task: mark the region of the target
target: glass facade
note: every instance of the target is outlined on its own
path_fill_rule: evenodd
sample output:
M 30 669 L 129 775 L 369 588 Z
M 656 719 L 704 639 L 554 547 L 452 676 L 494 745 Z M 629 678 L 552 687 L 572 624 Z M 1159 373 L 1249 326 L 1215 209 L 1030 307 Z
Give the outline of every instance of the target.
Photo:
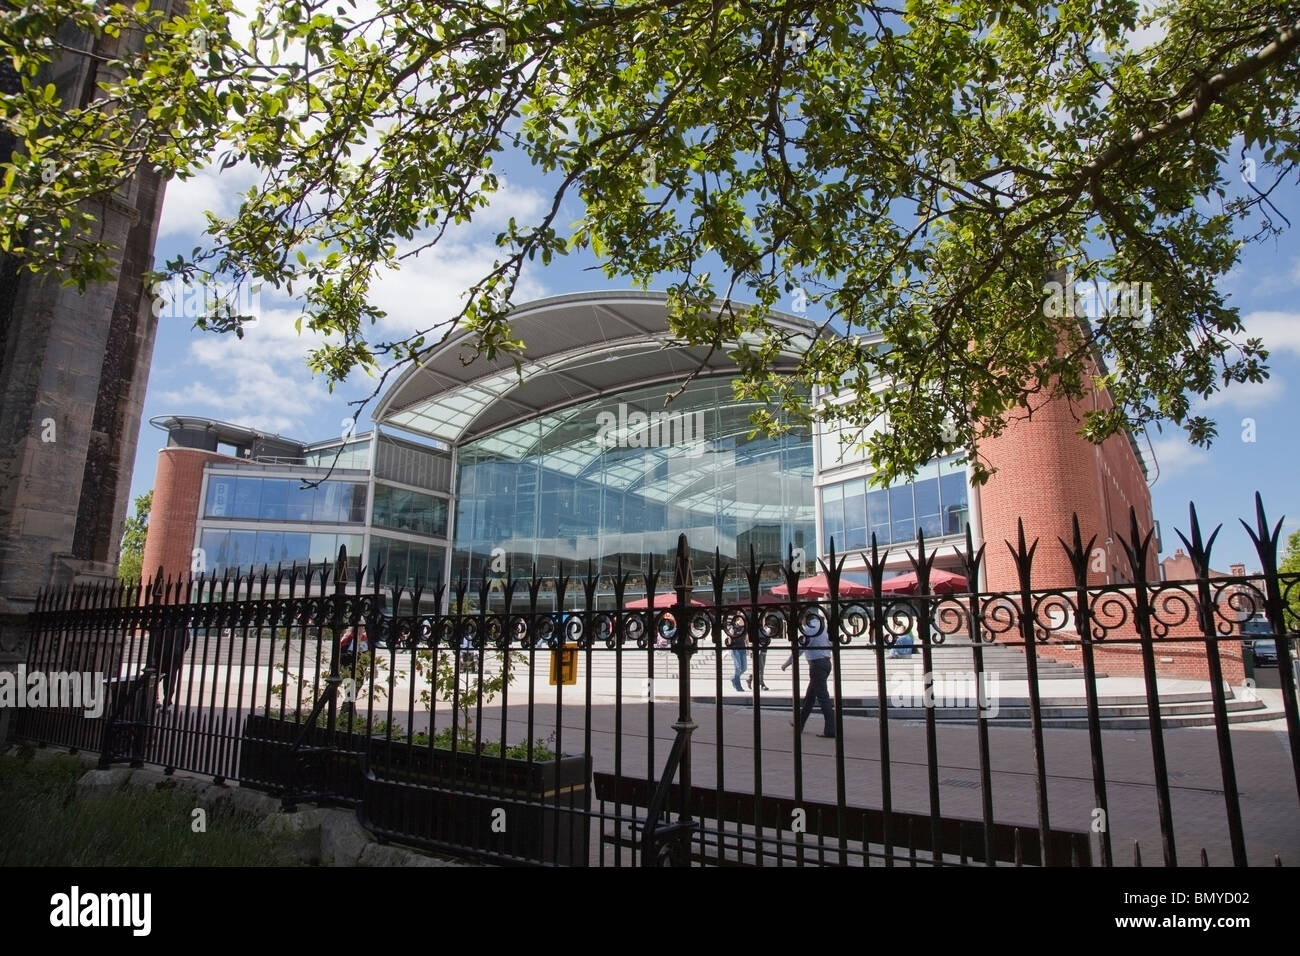
M 372 571 L 368 578 L 373 581 L 373 574 L 383 568 L 379 578 L 381 586 L 387 588 L 396 585 L 411 589 L 419 585 L 427 592 L 433 592 L 443 584 L 445 546 L 435 543 L 417 543 L 375 534 L 371 536 L 367 567 Z
M 336 524 L 365 523 L 366 483 L 330 480 L 315 487 L 302 488 L 302 480 L 294 478 L 245 477 L 222 474 L 209 475 L 205 506 L 205 517 L 293 522 L 297 521 Z
M 569 572 L 585 572 L 588 559 L 602 576 L 614 571 L 621 558 L 623 570 L 644 571 L 648 554 L 656 556 L 656 566 L 670 568 L 679 533 L 686 533 L 697 572 L 712 561 L 715 546 L 732 566 L 735 587 L 740 581 L 735 562 L 748 559 L 751 544 L 758 560 L 773 566 L 792 546 L 812 551 L 814 530 L 813 455 L 810 433 L 797 429 L 778 437 L 749 436 L 753 404 L 736 400 L 730 379 L 711 379 L 693 383 L 665 409 L 664 400 L 672 386 L 651 386 L 575 406 L 497 432 L 459 447 L 452 578 L 465 571 L 474 579 L 497 558 L 508 558 L 517 576 L 528 576 L 535 561 L 538 575 L 556 575 L 562 561 Z M 671 569 L 660 580 L 671 581 Z
M 880 546 L 895 543 L 915 543 L 919 529 L 929 539 L 964 533 L 969 511 L 966 468 L 951 457 L 931 462 L 912 481 L 882 489 L 870 487 L 864 477 L 824 486 L 821 490 L 824 535 L 828 542 L 833 537 L 837 551 L 867 548 L 873 531 Z
M 345 544 L 354 573 L 364 556 L 368 579 L 385 587 L 422 588 L 430 595 L 446 580 L 468 576 L 472 596 L 484 571 L 498 578 L 508 564 L 517 578 L 542 577 L 542 602 L 553 600 L 557 574 L 574 575 L 569 600 L 578 600 L 589 561 L 604 605 L 612 604 L 613 576 L 619 567 L 630 573 L 628 598 L 641 597 L 651 559 L 660 573 L 657 590 L 670 589 L 678 535 L 685 534 L 692 550 L 696 590 L 707 589 L 715 548 L 730 567 L 726 587 L 731 598 L 748 592 L 742 571 L 751 553 L 767 566 L 762 586 L 774 584 L 791 548 L 811 562 L 833 538 L 839 552 L 866 549 L 873 531 L 882 546 L 913 543 L 919 528 L 930 540 L 963 533 L 969 512 L 966 470 L 951 458 L 931 462 L 912 481 L 877 490 L 860 477 L 815 487 L 814 437 L 801 427 L 775 438 L 751 434 L 750 416 L 760 403 L 736 399 L 729 376 L 693 381 L 665 407 L 677 384 L 646 385 L 544 414 L 467 441 L 456 449 L 456 497 L 452 498 L 451 452 L 379 436 L 375 471 L 368 482 L 335 478 L 304 488 L 302 478 L 267 476 L 232 467 L 208 474 L 199 539 L 208 573 L 333 562 Z M 822 507 L 824 540 L 815 541 L 817 503 Z M 366 440 L 350 443 L 349 452 L 367 453 Z
M 307 563 L 335 562 L 340 546 L 347 546 L 349 567 L 354 571 L 358 568 L 363 544 L 362 535 L 309 532 L 295 532 L 276 530 L 204 529 L 199 538 L 208 575 L 221 575 L 227 570 L 248 573 L 249 569 L 274 568 L 280 564 L 286 569 L 296 563 L 300 568 Z
M 366 470 L 370 467 L 369 438 L 344 444 L 341 453 L 337 444 L 308 450 L 304 455 L 304 461 L 307 466 L 325 468 L 340 468 Z
M 372 512 L 372 522 L 374 526 L 424 535 L 445 538 L 447 533 L 448 504 L 446 499 L 376 482 Z
M 451 462 L 449 453 L 443 450 L 419 446 L 387 436 L 380 436 L 376 450 L 375 477 L 438 491 L 450 491 Z

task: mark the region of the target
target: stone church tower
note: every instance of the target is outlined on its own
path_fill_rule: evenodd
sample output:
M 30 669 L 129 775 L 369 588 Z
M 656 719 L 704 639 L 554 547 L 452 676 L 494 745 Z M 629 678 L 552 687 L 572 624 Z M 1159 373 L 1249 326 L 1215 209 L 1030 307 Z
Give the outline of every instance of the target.
M 115 279 L 86 287 L 85 294 L 61 286 L 58 277 L 39 277 L 24 271 L 13 257 L 0 254 L 0 658 L 18 653 L 27 616 L 41 587 L 114 579 L 127 501 L 157 323 L 142 275 L 150 269 L 165 187 L 163 177 L 147 170 L 93 208 L 106 240 L 119 251 Z M 85 103 L 95 96 L 103 67 L 92 58 L 64 56 L 49 72 L 65 102 Z M 0 89 L 16 90 L 18 81 L 7 63 L 0 63 Z M 105 37 L 95 41 L 97 51 L 115 53 L 121 40 Z M 10 156 L 14 140 L 0 129 L 0 155 Z M 92 40 L 71 35 L 72 47 L 86 47 Z M 155 0 L 155 5 L 181 6 L 173 0 Z

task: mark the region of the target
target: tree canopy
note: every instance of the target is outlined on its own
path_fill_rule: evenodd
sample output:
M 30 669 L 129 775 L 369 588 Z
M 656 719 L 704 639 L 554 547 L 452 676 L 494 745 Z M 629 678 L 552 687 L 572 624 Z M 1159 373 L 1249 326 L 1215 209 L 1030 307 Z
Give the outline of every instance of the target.
M 1289 535 L 1285 551 L 1279 556 L 1278 567 L 1279 573 L 1300 575 L 1300 528 Z M 1283 595 L 1290 617 L 1285 623 L 1289 630 L 1300 629 L 1300 582 L 1288 585 L 1288 582 L 1282 582 Z
M 142 579 L 142 564 L 152 503 L 153 489 L 134 498 L 134 513 L 128 516 L 124 524 L 118 563 L 118 579 L 125 584 L 132 585 L 139 583 Z
M 96 204 L 143 164 L 183 177 L 207 162 L 252 164 L 261 178 L 229 219 L 212 218 L 204 247 L 169 264 L 178 273 L 268 284 L 301 297 L 303 326 L 330 334 L 308 361 L 334 383 L 354 369 L 406 362 L 454 328 L 472 331 L 480 356 L 518 355 L 507 311 L 522 268 L 584 250 L 610 275 L 639 285 L 668 284 L 673 333 L 731 351 L 743 372 L 738 390 L 776 406 L 804 417 L 809 384 L 838 392 L 844 403 L 825 413 L 860 431 L 881 482 L 905 475 L 940 452 L 978 455 L 978 441 L 1051 395 L 1082 396 L 1099 383 L 1115 402 L 1086 412 L 1080 428 L 1091 441 L 1143 424 L 1175 423 L 1204 445 L 1216 432 L 1195 401 L 1233 383 L 1266 378 L 1266 355 L 1217 286 L 1247 243 L 1283 229 L 1268 194 L 1296 168 L 1300 4 L 1275 2 L 1076 0 L 1058 4 L 949 2 L 841 3 L 824 0 L 471 0 L 426 5 L 382 0 L 262 0 L 246 19 L 229 0 L 194 0 L 177 15 L 129 5 L 43 0 L 0 9 L 0 48 L 20 78 L 4 99 L 6 124 L 21 148 L 5 161 L 0 198 L 0 248 L 81 284 L 103 275 L 113 252 L 95 237 Z M 551 194 L 535 220 L 510 222 L 496 239 L 500 252 L 455 311 L 399 342 L 374 339 L 372 289 L 386 269 L 419 268 L 420 256 L 493 201 L 507 157 L 536 166 Z M 804 308 L 821 326 L 794 379 L 770 371 L 787 334 L 763 322 L 768 311 Z M 93 57 L 102 94 L 88 103 L 62 103 L 48 76 L 60 57 Z M 1044 284 L 1052 274 L 1121 290 L 1117 304 L 1082 318 Z M 201 320 L 206 327 L 238 332 L 242 319 L 228 310 Z M 578 222 L 561 220 L 565 198 L 581 200 Z M 843 387 L 869 378 L 891 382 L 892 388 Z

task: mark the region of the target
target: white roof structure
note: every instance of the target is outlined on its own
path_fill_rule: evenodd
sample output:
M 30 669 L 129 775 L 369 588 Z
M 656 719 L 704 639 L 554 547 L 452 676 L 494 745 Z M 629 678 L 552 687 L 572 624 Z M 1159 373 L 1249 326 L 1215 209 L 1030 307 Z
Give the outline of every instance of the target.
M 652 292 L 623 291 L 569 294 L 538 300 L 515 307 L 510 314 L 511 335 L 527 345 L 518 368 L 510 357 L 474 358 L 473 334 L 458 331 L 424 353 L 419 364 L 405 370 L 381 399 L 373 415 L 374 420 L 457 445 L 510 425 L 604 396 L 660 382 L 673 382 L 702 367 L 700 378 L 734 374 L 736 367 L 725 351 L 676 342 L 669 331 L 666 295 Z M 768 322 L 791 333 L 787 368 L 794 370 L 800 352 L 811 344 L 817 326 L 798 316 L 772 313 Z

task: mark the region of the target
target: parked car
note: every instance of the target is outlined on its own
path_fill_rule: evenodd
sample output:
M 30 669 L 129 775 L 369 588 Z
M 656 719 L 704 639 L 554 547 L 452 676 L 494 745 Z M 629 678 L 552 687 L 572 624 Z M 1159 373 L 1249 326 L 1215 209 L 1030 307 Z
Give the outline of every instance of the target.
M 1263 613 L 1257 613 L 1241 624 L 1242 643 L 1245 648 L 1251 648 L 1255 643 L 1258 637 L 1273 637 L 1273 628 Z
M 1275 638 L 1257 638 L 1253 644 L 1253 650 L 1256 666 L 1262 666 L 1267 665 L 1276 666 L 1278 662 L 1278 656 Z

